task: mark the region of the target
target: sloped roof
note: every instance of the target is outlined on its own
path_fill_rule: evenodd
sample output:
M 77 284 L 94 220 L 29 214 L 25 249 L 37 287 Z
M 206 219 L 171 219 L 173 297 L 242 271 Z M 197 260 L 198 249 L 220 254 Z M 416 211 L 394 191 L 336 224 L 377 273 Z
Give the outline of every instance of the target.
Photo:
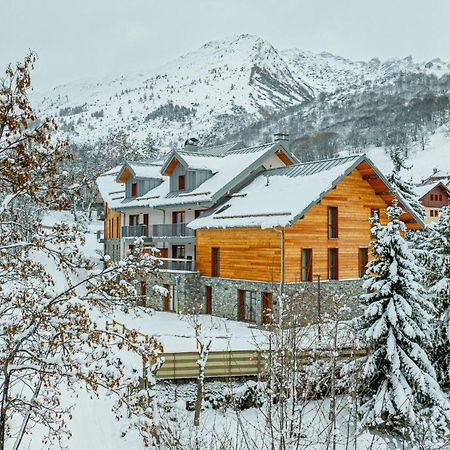
M 441 186 L 450 196 L 450 189 L 441 181 L 437 181 L 437 182 L 419 185 L 415 187 L 415 192 L 419 200 L 421 199 L 428 193 L 433 189 L 438 186 Z
M 127 199 L 113 205 L 115 209 L 135 207 L 158 207 L 188 204 L 203 204 L 209 207 L 226 193 L 250 177 L 262 164 L 280 149 L 294 163 L 298 161 L 284 146 L 282 142 L 270 142 L 265 144 L 248 147 L 242 147 L 242 143 L 235 143 L 222 146 L 210 147 L 210 153 L 206 154 L 198 151 L 193 152 L 184 150 L 172 151 L 166 158 L 164 162 L 158 161 L 153 161 L 138 163 L 133 162 L 124 164 L 119 172 L 127 168 L 135 176 L 140 177 L 161 178 L 163 182 L 143 195 L 132 199 Z M 206 170 L 211 172 L 211 177 L 204 181 L 200 186 L 189 192 L 169 192 L 169 186 L 168 177 L 161 174 L 173 158 L 190 168 L 198 170 Z M 104 199 L 103 190 L 101 192 Z
M 125 187 L 123 183 L 118 183 L 116 179 L 119 173 L 123 166 L 116 166 L 98 177 L 96 181 L 100 193 L 103 199 L 108 205 L 111 208 L 117 207 L 121 203 L 125 197 Z
M 227 143 L 220 145 L 202 147 L 198 150 L 203 154 L 207 154 L 213 156 L 217 156 L 225 154 L 230 151 L 247 147 L 245 143 L 241 142 L 230 142 L 232 143 Z
M 160 160 L 150 160 L 152 161 L 134 162 L 126 162 L 121 168 L 117 176 L 117 182 L 120 182 L 120 179 L 124 171 L 128 170 L 135 178 L 153 178 L 162 179 L 161 173 L 161 168 L 164 163 Z
M 364 154 L 294 165 L 266 171 L 262 173 L 236 195 L 214 210 L 210 215 L 198 218 L 188 225 L 192 228 L 261 227 L 287 226 L 292 224 L 301 217 L 329 191 L 363 162 L 369 163 L 387 186 L 391 188 L 388 181 Z M 423 227 L 423 222 L 406 203 L 403 199 L 399 199 L 408 211 L 419 224 Z

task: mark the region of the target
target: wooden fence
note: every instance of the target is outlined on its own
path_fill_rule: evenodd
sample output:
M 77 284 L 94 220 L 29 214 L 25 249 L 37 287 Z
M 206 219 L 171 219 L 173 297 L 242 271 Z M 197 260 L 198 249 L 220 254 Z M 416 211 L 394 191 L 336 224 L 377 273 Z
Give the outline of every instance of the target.
M 204 377 L 221 379 L 247 377 L 259 377 L 264 375 L 267 360 L 269 353 L 265 351 L 251 350 L 230 350 L 226 351 L 209 351 Z M 198 368 L 197 361 L 199 357 L 198 352 L 177 352 L 161 354 L 166 360 L 157 373 L 157 380 L 183 380 L 196 379 L 198 375 Z M 318 360 L 331 360 L 334 350 L 324 348 L 322 349 L 300 351 L 298 356 L 302 364 L 306 365 Z M 340 360 L 350 360 L 367 355 L 368 350 L 364 348 L 358 349 L 348 347 L 339 349 L 336 356 Z M 106 323 L 107 328 L 118 328 L 124 332 L 128 329 L 125 325 L 112 319 Z M 147 334 L 136 332 L 146 340 L 151 339 Z
M 232 350 L 228 351 L 223 351 L 209 352 L 207 363 L 205 367 L 205 376 L 209 378 L 224 378 L 257 377 L 264 375 L 268 353 L 254 350 Z M 187 352 L 185 353 L 164 353 L 165 362 L 157 373 L 157 378 L 161 380 L 166 380 L 195 379 L 198 375 L 198 368 L 197 364 L 198 356 L 198 352 Z M 299 357 L 303 364 L 307 365 L 314 361 L 330 359 L 332 356 L 332 351 L 327 349 L 312 351 L 301 351 Z M 366 349 L 343 348 L 338 350 L 337 358 L 341 360 L 349 360 L 364 356 L 368 353 Z

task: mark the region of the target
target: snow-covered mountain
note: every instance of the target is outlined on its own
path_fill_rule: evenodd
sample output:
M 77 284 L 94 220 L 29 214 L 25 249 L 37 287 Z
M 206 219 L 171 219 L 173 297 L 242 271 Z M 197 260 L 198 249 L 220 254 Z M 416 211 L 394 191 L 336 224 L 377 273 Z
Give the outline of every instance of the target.
M 316 95 L 321 92 L 331 93 L 337 90 L 351 90 L 371 83 L 383 84 L 402 74 L 421 74 L 434 75 L 438 77 L 450 73 L 450 64 L 437 58 L 427 62 L 415 62 L 411 57 L 390 59 L 386 61 L 380 61 L 377 57 L 367 61 L 353 61 L 327 52 L 315 53 L 295 48 L 281 51 L 281 55 L 288 65 L 294 75 L 308 85 Z
M 160 144 L 171 145 L 193 134 L 206 136 L 214 132 L 222 135 L 239 124 L 244 125 L 312 97 L 312 91 L 292 74 L 287 64 L 271 44 L 259 38 L 246 34 L 233 39 L 209 42 L 202 47 L 171 62 L 150 73 L 141 73 L 95 81 L 84 81 L 63 85 L 36 97 L 40 111 L 58 115 L 63 129 L 75 140 L 95 139 L 107 133 L 109 129 L 122 127 L 138 138 L 144 138 L 150 132 Z
M 241 35 L 229 39 L 209 42 L 197 50 L 180 57 L 155 70 L 95 80 L 86 80 L 59 86 L 48 92 L 36 94 L 34 101 L 41 111 L 58 117 L 62 132 L 74 142 L 93 141 L 105 136 L 112 130 L 123 129 L 137 140 L 143 140 L 149 135 L 161 146 L 177 145 L 191 135 L 200 137 L 204 143 L 219 141 L 263 121 L 274 121 L 299 105 L 306 105 L 326 94 L 338 93 L 340 97 L 363 93 L 374 86 L 384 88 L 396 84 L 402 75 L 440 77 L 450 74 L 450 64 L 437 59 L 417 64 L 412 58 L 394 59 L 383 62 L 377 59 L 356 62 L 328 53 L 314 53 L 297 49 L 278 51 L 267 41 L 251 35 Z

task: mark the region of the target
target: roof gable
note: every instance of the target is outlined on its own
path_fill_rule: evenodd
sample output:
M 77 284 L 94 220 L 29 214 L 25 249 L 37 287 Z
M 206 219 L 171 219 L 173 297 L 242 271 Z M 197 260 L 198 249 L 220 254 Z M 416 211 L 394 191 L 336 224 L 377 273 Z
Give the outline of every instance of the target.
M 344 178 L 357 168 L 361 171 L 361 176 L 369 182 L 382 182 L 379 186 L 374 188 L 377 195 L 390 196 L 385 198 L 388 205 L 392 202 L 394 189 L 388 181 L 368 158 L 364 155 L 357 155 L 296 165 L 265 171 L 249 184 L 208 216 L 197 219 L 189 224 L 193 228 L 224 227 L 259 227 L 290 226 L 302 217 Z M 418 223 L 420 227 L 424 226 L 423 222 L 402 198 L 398 198 L 407 212 L 406 220 L 413 220 Z

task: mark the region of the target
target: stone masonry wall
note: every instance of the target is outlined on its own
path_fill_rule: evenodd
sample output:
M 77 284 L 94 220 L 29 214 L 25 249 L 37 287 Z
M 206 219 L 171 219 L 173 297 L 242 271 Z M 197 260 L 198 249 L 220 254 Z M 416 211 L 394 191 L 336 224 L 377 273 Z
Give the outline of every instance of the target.
M 197 273 L 177 272 L 160 272 L 157 276 L 147 281 L 147 305 L 158 310 L 163 310 L 163 301 L 162 297 L 153 293 L 151 288 L 154 284 L 174 286 L 175 296 L 175 312 L 186 313 L 195 311 L 204 312 L 205 308 L 204 292 L 207 285 L 212 287 L 212 314 L 221 317 L 238 320 L 238 290 L 255 291 L 258 304 L 256 308 L 256 324 L 262 324 L 262 313 L 261 296 L 263 292 L 270 292 L 273 296 L 273 307 L 276 312 L 280 286 L 276 283 L 250 281 L 201 276 Z M 342 319 L 350 319 L 359 314 L 359 304 L 358 297 L 362 292 L 361 280 L 341 280 L 337 281 L 321 281 L 320 286 L 321 319 L 331 314 L 333 309 L 333 303 L 332 299 L 334 295 L 342 296 L 340 314 Z M 290 297 L 294 297 L 305 306 L 301 309 L 304 324 L 315 323 L 319 320 L 318 307 L 318 285 L 316 281 L 307 283 L 289 283 L 284 286 L 284 293 Z

